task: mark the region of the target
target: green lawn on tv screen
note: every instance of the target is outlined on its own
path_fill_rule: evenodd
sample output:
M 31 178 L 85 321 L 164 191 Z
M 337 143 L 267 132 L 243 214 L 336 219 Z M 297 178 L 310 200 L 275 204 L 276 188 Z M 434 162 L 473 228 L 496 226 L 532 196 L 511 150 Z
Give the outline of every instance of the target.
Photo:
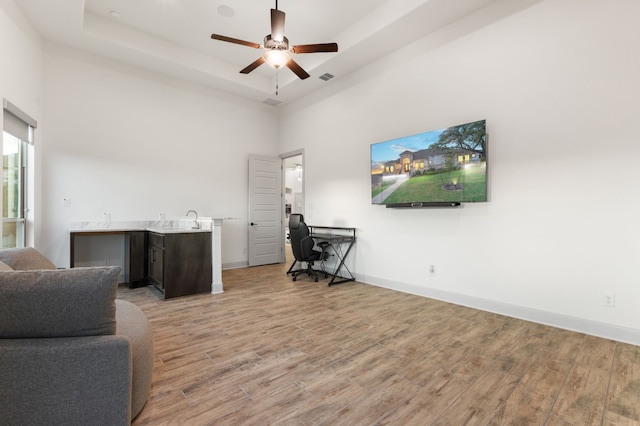
M 439 201 L 450 202 L 458 202 L 462 201 L 469 202 L 473 202 L 486 201 L 486 168 L 484 166 L 476 166 L 453 171 L 412 177 L 405 182 L 384 200 L 384 204 L 392 204 L 399 203 Z M 443 189 L 444 185 L 453 181 L 463 185 L 464 189 L 458 190 L 449 190 Z

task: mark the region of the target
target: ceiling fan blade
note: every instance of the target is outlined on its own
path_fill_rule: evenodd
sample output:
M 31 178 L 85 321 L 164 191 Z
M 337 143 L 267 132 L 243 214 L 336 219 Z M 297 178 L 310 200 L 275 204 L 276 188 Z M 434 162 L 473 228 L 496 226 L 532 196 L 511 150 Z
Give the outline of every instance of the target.
M 305 53 L 328 52 L 338 52 L 338 47 L 337 43 L 325 43 L 323 44 L 318 44 L 298 45 L 292 47 L 292 51 L 297 54 L 300 53 Z
M 249 73 L 265 62 L 265 60 L 262 56 L 239 72 L 243 74 L 247 74 Z
M 303 80 L 311 76 L 298 64 L 292 59 L 290 59 L 286 64 L 286 66 L 296 74 L 299 78 Z
M 211 37 L 213 39 L 242 45 L 258 49 L 259 48 L 261 47 L 260 44 L 242 40 L 225 36 L 214 34 L 212 34 Z
M 271 9 L 271 38 L 278 42 L 282 42 L 284 38 L 285 12 L 275 9 Z

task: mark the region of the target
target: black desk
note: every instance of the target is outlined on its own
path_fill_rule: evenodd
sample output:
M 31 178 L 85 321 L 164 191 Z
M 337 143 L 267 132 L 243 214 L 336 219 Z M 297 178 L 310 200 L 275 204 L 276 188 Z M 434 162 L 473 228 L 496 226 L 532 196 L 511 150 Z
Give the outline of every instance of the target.
M 317 243 L 323 242 L 327 242 L 338 259 L 338 263 L 333 271 L 323 271 L 332 277 L 328 285 L 332 285 L 356 280 L 351 272 L 345 264 L 345 260 L 352 248 L 356 240 L 356 228 L 317 226 L 313 226 L 309 225 L 310 235 Z M 343 268 L 347 275 L 341 275 Z

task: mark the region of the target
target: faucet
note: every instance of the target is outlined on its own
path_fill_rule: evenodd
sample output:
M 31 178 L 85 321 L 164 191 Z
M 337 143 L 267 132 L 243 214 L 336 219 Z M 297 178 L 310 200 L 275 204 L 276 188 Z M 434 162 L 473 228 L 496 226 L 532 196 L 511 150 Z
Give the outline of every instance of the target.
M 194 213 L 195 215 L 195 219 L 193 224 L 192 229 L 198 229 L 200 228 L 200 224 L 198 222 L 198 213 L 194 210 L 188 210 L 185 216 L 187 216 L 191 213 Z

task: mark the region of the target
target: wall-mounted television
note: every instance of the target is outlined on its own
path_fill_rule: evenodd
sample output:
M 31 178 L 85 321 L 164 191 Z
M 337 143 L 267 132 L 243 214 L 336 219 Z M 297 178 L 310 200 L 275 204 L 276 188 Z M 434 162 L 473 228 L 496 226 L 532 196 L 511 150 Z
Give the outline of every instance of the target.
M 462 203 L 479 202 L 487 202 L 486 120 L 472 122 L 371 144 L 371 191 L 372 203 L 395 207 L 458 206 Z

